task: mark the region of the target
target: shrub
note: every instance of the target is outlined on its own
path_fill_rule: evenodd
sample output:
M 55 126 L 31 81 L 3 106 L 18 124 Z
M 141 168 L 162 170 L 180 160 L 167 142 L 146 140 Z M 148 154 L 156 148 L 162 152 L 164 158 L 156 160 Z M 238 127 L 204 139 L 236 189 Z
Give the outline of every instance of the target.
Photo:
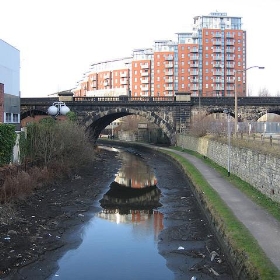
M 11 161 L 12 156 L 13 152 L 13 148 L 15 144 L 16 140 L 16 137 L 15 126 L 10 124 L 0 124 L 0 166 L 2 165 L 9 164 Z

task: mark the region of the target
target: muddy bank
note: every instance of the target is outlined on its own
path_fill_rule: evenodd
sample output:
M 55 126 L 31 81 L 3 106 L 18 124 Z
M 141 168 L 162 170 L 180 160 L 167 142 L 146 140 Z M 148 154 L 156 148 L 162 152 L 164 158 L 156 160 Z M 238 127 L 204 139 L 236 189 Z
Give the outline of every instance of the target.
M 56 261 L 64 252 L 80 245 L 79 233 L 84 225 L 94 214 L 100 210 L 99 201 L 107 189 L 120 165 L 117 159 L 113 160 L 115 155 L 111 152 L 102 151 L 94 165 L 88 167 L 78 174 L 73 174 L 72 180 L 68 182 L 58 182 L 50 188 L 38 190 L 25 201 L 19 202 L 16 206 L 20 220 L 10 226 L 0 225 L 0 234 L 1 246 L 0 261 L 2 274 L 0 279 L 47 279 L 56 269 Z M 138 149 L 139 153 L 148 164 L 153 167 L 158 181 L 158 186 L 162 193 L 160 210 L 164 215 L 164 221 L 165 229 L 159 234 L 160 241 L 158 245 L 159 253 L 165 257 L 168 266 L 174 273 L 174 280 L 188 279 L 195 275 L 199 279 L 233 279 L 231 270 L 215 237 L 211 231 L 181 171 L 167 159 L 144 148 Z

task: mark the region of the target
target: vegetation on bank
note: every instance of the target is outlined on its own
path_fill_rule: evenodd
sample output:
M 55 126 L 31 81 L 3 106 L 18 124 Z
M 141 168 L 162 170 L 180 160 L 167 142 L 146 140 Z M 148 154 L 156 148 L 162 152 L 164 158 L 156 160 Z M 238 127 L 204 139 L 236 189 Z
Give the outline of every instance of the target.
M 172 152 L 161 150 L 170 156 L 179 163 L 184 171 L 190 179 L 203 202 L 205 207 L 211 212 L 211 214 L 219 226 L 224 235 L 224 239 L 228 241 L 235 252 L 240 256 L 244 257 L 243 262 L 250 276 L 250 279 L 280 279 L 280 272 L 275 266 L 267 257 L 254 238 L 242 223 L 236 219 L 234 215 L 231 211 L 203 177 L 199 171 L 186 159 Z M 279 209 L 279 205 L 273 202 L 257 191 L 252 186 L 233 175 L 229 179 L 227 176 L 227 170 L 219 166 L 208 159 L 192 151 L 185 151 L 200 158 L 220 172 L 222 176 L 227 177 L 232 183 L 243 191 L 252 199 L 264 207 L 276 217 L 280 218 Z
M 3 167 L 0 171 L 1 178 L 0 183 L 0 202 L 5 203 L 9 202 L 16 198 L 21 198 L 29 194 L 36 188 L 46 185 L 50 185 L 56 180 L 67 176 L 70 177 L 77 170 L 94 159 L 94 148 L 87 134 L 82 127 L 75 122 L 70 120 L 64 121 L 59 121 L 50 117 L 41 120 L 39 123 L 33 123 L 27 126 L 26 132 L 21 134 L 19 145 L 20 147 L 20 165 L 8 165 Z
M 15 126 L 10 124 L 0 124 L 0 166 L 2 166 L 6 164 L 9 164 L 11 160 L 13 152 L 13 148 L 15 144 L 16 140 L 16 137 Z

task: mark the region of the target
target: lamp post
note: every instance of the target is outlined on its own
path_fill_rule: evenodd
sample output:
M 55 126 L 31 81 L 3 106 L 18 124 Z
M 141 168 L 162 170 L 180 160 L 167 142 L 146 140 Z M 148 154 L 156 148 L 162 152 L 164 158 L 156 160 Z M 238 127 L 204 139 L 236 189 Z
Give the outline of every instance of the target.
M 59 115 L 65 115 L 70 111 L 69 106 L 68 108 L 64 102 L 57 101 L 59 102 L 54 102 L 53 105 L 48 108 L 47 113 L 55 118 Z
M 227 164 L 228 174 L 228 178 L 230 175 L 230 166 L 231 168 L 230 160 L 231 144 L 230 137 L 231 139 L 230 123 L 230 111 L 227 109 L 226 108 L 223 112 L 227 115 L 227 128 L 228 144 L 228 160 Z
M 260 66 L 252 66 L 245 69 L 237 70 L 235 70 L 235 90 L 234 94 L 235 100 L 235 137 L 237 134 L 238 116 L 238 112 L 237 95 L 238 95 L 237 88 L 237 75 L 239 72 L 243 72 L 242 73 L 247 71 L 248 70 L 254 68 L 263 69 L 266 67 Z

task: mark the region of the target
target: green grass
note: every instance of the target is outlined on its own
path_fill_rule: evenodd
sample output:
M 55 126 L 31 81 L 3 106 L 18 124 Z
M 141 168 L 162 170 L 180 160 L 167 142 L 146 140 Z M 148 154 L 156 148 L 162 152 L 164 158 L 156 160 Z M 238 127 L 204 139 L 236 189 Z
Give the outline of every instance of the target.
M 244 264 L 249 273 L 251 279 L 260 279 L 264 280 L 269 279 L 280 279 L 280 273 L 279 271 L 262 250 L 255 239 L 246 228 L 235 216 L 216 192 L 203 177 L 201 173 L 186 159 L 172 152 L 161 150 L 159 151 L 166 153 L 180 164 L 194 186 L 200 197 L 204 202 L 206 207 L 210 210 L 212 215 L 218 223 L 227 241 L 230 242 L 231 246 L 244 260 Z M 225 177 L 249 197 L 270 212 L 275 218 L 280 219 L 279 208 L 279 204 L 274 202 L 256 190 L 251 186 L 236 176 L 232 175 L 228 178 L 227 174 L 227 170 L 219 166 L 209 159 L 202 156 L 196 152 L 184 150 L 184 151 L 201 159 L 210 166 L 220 172 L 221 176 Z M 179 150 L 182 151 L 182 149 L 174 148 Z

